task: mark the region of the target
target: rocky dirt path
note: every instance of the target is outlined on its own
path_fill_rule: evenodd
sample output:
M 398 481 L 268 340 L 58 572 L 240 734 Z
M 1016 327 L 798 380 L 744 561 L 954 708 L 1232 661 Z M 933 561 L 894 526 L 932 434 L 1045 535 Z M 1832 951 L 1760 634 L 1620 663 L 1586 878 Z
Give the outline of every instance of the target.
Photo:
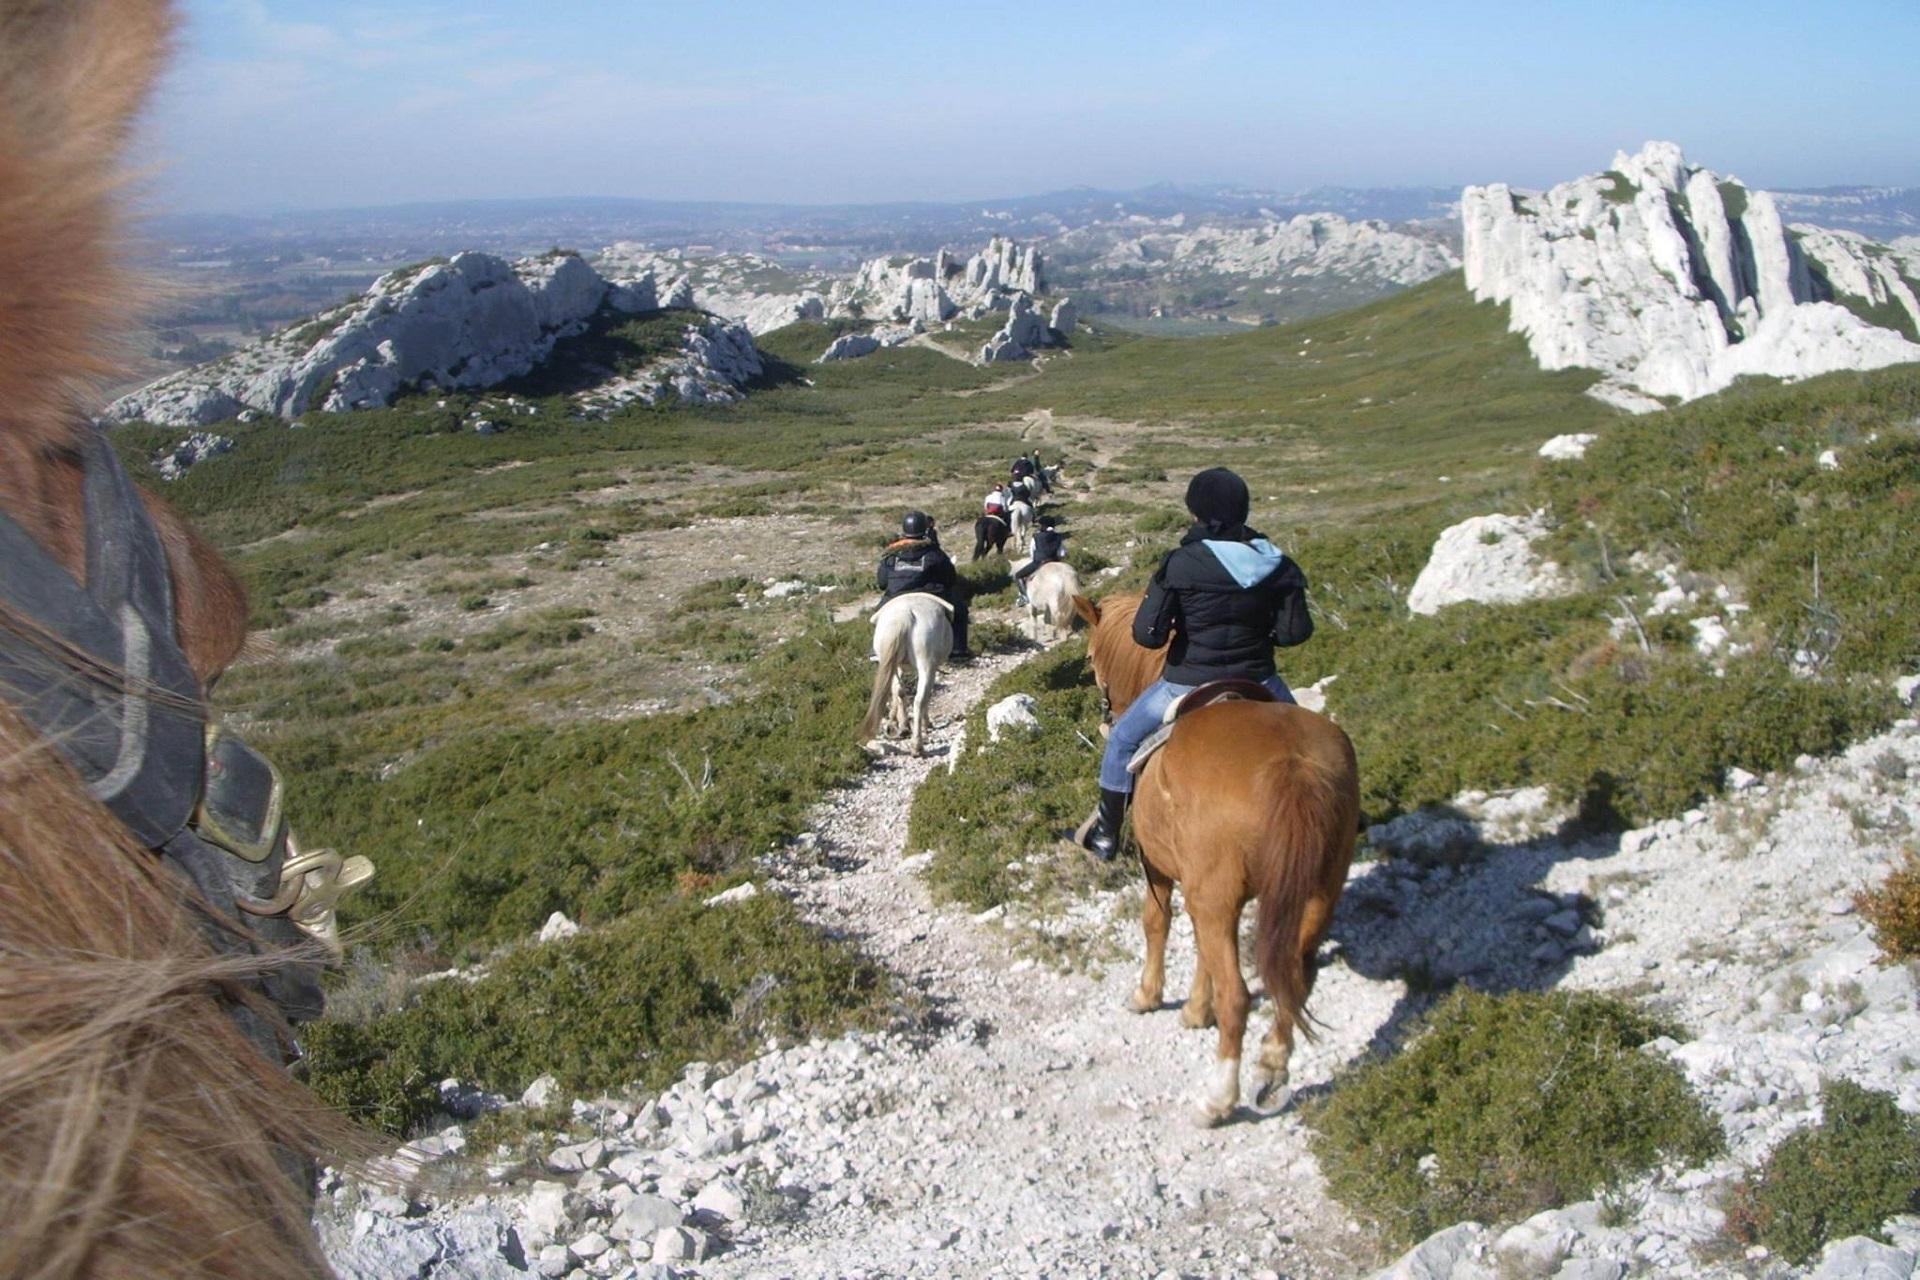
M 1297 1119 L 1244 1112 L 1225 1128 L 1201 1131 L 1190 1121 L 1215 1034 L 1181 1029 L 1172 1008 L 1144 1018 L 1122 1010 L 1136 977 L 1131 959 L 1094 973 L 1062 973 L 1019 955 L 1014 933 L 997 918 L 934 905 L 919 873 L 928 859 L 904 844 L 914 789 L 953 750 L 964 713 L 1014 660 L 1001 657 L 954 673 L 938 693 L 936 729 L 926 758 L 888 753 L 859 781 L 818 808 L 812 832 L 772 865 L 771 888 L 790 895 L 811 920 L 857 940 L 928 1001 L 933 1029 L 919 1035 L 853 1039 L 810 1080 L 781 1083 L 777 1101 L 799 1131 L 779 1159 L 776 1177 L 807 1209 L 770 1230 L 751 1226 L 706 1272 L 725 1275 L 1186 1274 L 1350 1275 L 1361 1268 L 1343 1252 L 1352 1239 L 1324 1199 Z M 1319 998 L 1323 1010 L 1351 1007 L 1358 1017 L 1338 1017 L 1325 1042 L 1296 1054 L 1296 1083 L 1310 1087 L 1360 1048 L 1401 992 L 1399 984 L 1330 973 Z M 1167 989 L 1185 991 L 1193 950 L 1176 931 Z M 1107 928 L 1118 904 L 1107 897 L 1076 910 L 1084 928 Z M 1050 850 L 1009 850 L 1009 856 L 1082 857 L 1065 844 Z M 838 1115 L 822 1123 L 819 1102 L 838 1097 Z M 1137 937 L 1137 925 L 1112 923 L 1121 936 Z

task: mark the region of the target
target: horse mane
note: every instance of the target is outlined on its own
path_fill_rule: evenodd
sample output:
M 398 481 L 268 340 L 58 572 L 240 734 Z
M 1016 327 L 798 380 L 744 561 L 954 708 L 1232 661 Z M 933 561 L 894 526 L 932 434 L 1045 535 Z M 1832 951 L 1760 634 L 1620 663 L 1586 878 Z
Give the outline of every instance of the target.
M 1089 639 L 1089 656 L 1095 671 L 1103 682 L 1112 713 L 1117 716 L 1150 685 L 1160 678 L 1166 659 L 1165 650 L 1150 650 L 1137 645 L 1132 638 L 1133 620 L 1144 599 L 1144 593 L 1134 592 L 1106 597 L 1095 606 L 1095 616 Z
M 44 1280 L 72 1277 L 311 1277 L 329 1273 L 310 1228 L 306 1185 L 314 1152 L 365 1153 L 365 1143 L 242 1034 L 229 1011 L 242 1000 L 273 1017 L 238 986 L 272 959 L 214 955 L 203 938 L 186 885 L 135 844 L 123 826 L 87 794 L 68 764 L 9 708 L 0 708 L 0 953 L 0 1255 L 0 1274 Z
M 249 981 L 287 958 L 215 954 L 201 901 L 90 794 L 62 756 L 0 700 L 0 1224 L 0 1275 L 38 1280 L 222 1277 L 303 1280 L 330 1274 L 308 1219 L 313 1160 L 365 1155 L 367 1142 L 247 1039 L 232 1015 L 243 1004 L 274 1026 L 279 1014 L 247 991 Z M 111 337 L 141 293 L 117 264 L 118 157 L 171 39 L 172 9 L 164 0 L 0 0 L 0 507 L 78 577 L 85 570 L 78 442 L 88 406 L 114 365 Z M 203 683 L 234 657 L 245 637 L 245 597 L 217 552 L 161 503 L 148 501 L 172 568 L 182 646 Z M 0 617 L 8 633 L 30 636 L 33 620 Z

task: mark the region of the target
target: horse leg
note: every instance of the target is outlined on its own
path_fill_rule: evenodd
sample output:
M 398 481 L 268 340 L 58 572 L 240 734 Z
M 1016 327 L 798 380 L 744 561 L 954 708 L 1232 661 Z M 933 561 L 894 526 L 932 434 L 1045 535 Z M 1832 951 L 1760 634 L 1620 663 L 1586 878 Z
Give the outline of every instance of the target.
M 1181 1009 L 1180 1022 L 1185 1028 L 1198 1029 L 1212 1026 L 1216 1023 L 1213 1004 L 1214 986 L 1204 956 L 1197 955 L 1188 998 Z M 1190 900 L 1188 906 L 1189 919 L 1194 925 L 1196 941 L 1199 935 L 1199 923 Z
M 912 752 L 917 756 L 924 754 L 924 741 L 928 725 L 928 712 L 933 682 L 933 673 L 929 663 L 916 663 L 916 686 L 912 714 Z
M 1128 1008 L 1137 1013 L 1149 1013 L 1158 1010 L 1164 994 L 1164 961 L 1171 920 L 1171 898 L 1174 882 L 1147 863 L 1145 869 L 1147 883 L 1142 915 L 1142 922 L 1146 951 L 1139 984 L 1128 1002 Z
M 900 671 L 897 668 L 892 677 L 889 710 L 890 735 L 897 738 L 906 735 L 908 725 Z
M 1253 1098 L 1256 1106 L 1277 1110 L 1285 1106 L 1291 1095 L 1289 1066 L 1296 1024 L 1295 1016 L 1274 993 L 1268 992 L 1275 1006 L 1274 1024 L 1263 1040 L 1253 1083 Z M 1302 918 L 1298 944 L 1310 994 L 1316 975 L 1313 958 L 1331 918 L 1334 904 L 1326 898 L 1316 896 L 1308 903 Z
M 1208 1077 L 1201 1112 L 1202 1123 L 1213 1125 L 1228 1119 L 1240 1101 L 1240 1065 L 1249 998 L 1238 960 L 1238 903 L 1205 900 L 1193 913 L 1200 960 L 1212 976 L 1218 1025 L 1217 1062 Z

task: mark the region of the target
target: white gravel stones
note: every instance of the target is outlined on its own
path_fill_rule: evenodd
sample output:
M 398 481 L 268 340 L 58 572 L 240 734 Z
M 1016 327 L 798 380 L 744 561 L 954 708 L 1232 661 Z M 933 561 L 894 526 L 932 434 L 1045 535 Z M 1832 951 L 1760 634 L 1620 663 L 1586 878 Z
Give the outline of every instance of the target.
M 1571 586 L 1557 564 L 1539 557 L 1532 546 L 1549 531 L 1543 513 L 1526 516 L 1492 515 L 1470 518 L 1441 532 L 1429 559 L 1407 595 L 1407 606 L 1415 614 L 1432 614 L 1449 605 L 1466 602 L 1505 604 L 1550 597 L 1567 592 Z
M 1555 461 L 1571 461 L 1583 459 L 1588 448 L 1598 437 L 1593 433 L 1574 433 L 1554 436 L 1540 446 L 1537 453 L 1540 458 Z
M 703 905 L 711 907 L 741 903 L 752 899 L 760 893 L 758 885 L 750 881 L 711 896 L 703 900 Z
M 1038 703 L 1031 695 L 1016 693 L 996 703 L 988 709 L 986 717 L 990 742 L 998 743 L 1005 735 L 1033 736 L 1040 732 L 1041 726 L 1036 714 Z
M 558 1079 L 551 1075 L 542 1075 L 532 1082 L 522 1094 L 521 1102 L 528 1107 L 544 1107 L 557 1098 L 559 1094 Z

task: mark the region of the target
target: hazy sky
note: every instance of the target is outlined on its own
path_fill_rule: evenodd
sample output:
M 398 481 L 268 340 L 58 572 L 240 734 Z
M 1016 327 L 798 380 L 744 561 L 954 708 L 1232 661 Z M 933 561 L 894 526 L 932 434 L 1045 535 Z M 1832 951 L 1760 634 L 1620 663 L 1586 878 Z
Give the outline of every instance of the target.
M 1223 181 L 1277 188 L 1503 181 L 1538 186 L 1605 167 L 1615 149 L 1659 137 L 1681 141 L 1691 159 L 1766 187 L 1866 183 L 1920 186 L 1920 0 L 1569 0 L 1304 3 L 838 3 L 617 0 L 186 0 L 180 54 L 158 97 L 142 151 L 154 169 L 153 203 L 181 210 L 272 210 L 454 198 L 583 195 L 818 202 L 984 198 L 1087 185 L 1122 188 L 1158 181 Z

